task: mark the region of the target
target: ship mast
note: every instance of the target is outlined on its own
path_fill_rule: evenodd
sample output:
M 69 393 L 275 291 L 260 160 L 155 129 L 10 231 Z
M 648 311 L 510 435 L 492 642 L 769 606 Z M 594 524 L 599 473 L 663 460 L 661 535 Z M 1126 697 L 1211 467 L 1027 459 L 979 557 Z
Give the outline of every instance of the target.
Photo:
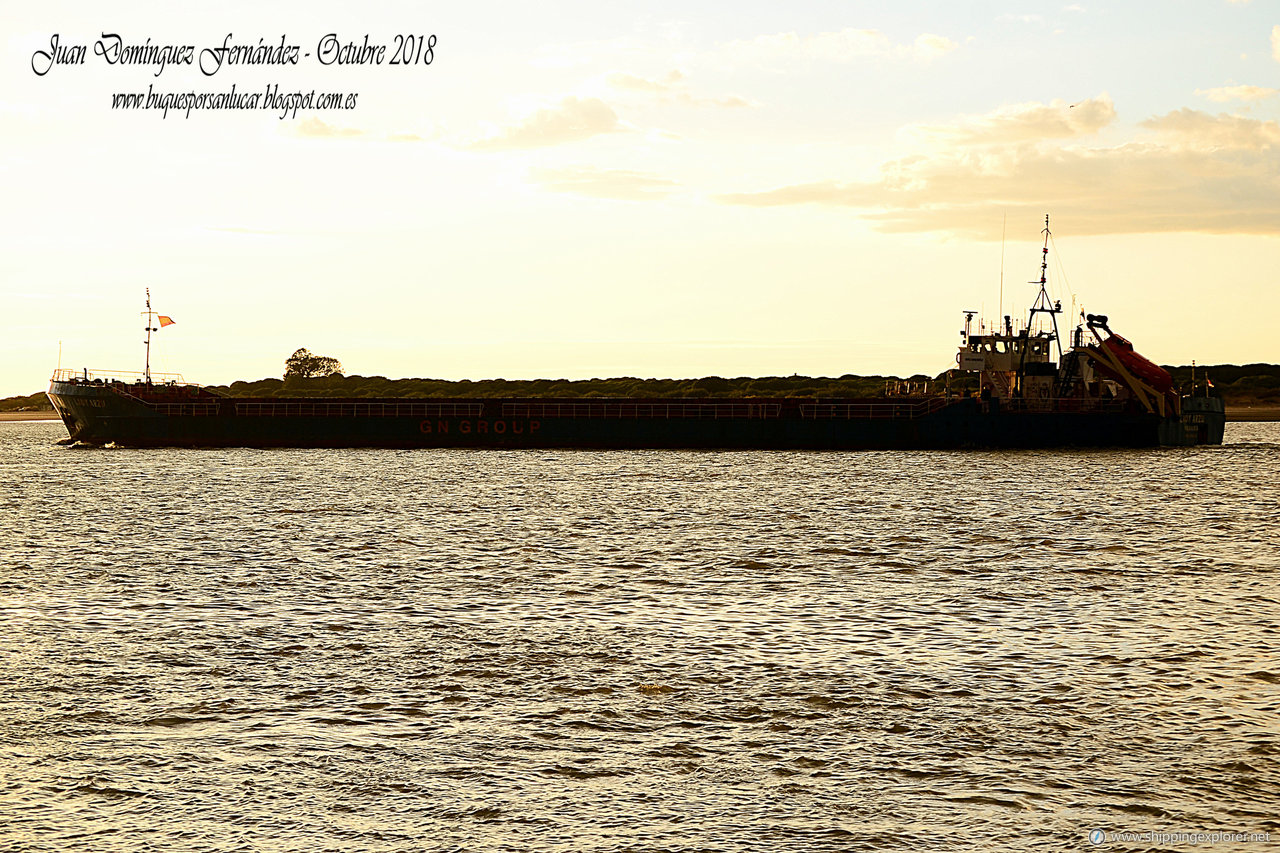
M 1037 313 L 1046 313 L 1050 315 L 1053 328 L 1052 340 L 1057 344 L 1059 363 L 1062 359 L 1062 349 L 1058 331 L 1057 314 L 1061 312 L 1061 300 L 1052 303 L 1046 289 L 1047 277 L 1047 258 L 1049 250 L 1048 246 L 1051 233 L 1049 227 L 1049 217 L 1047 213 L 1045 219 L 1046 224 L 1043 233 L 1045 237 L 1042 252 L 1041 277 L 1039 281 L 1040 291 L 1030 310 L 1027 327 L 1029 332 Z M 1029 282 L 1035 284 L 1038 282 Z
M 143 314 L 145 321 L 146 338 L 145 343 L 146 350 L 144 370 L 144 380 L 148 387 L 151 383 L 150 360 L 151 333 L 159 328 L 152 326 L 153 319 L 156 317 L 156 313 L 151 310 L 149 287 L 146 290 L 146 310 Z

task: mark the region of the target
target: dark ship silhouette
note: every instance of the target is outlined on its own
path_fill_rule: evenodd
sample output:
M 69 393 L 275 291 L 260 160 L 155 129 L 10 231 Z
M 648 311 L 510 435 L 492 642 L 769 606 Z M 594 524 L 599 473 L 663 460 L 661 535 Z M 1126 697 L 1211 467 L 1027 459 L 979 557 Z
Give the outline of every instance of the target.
M 1179 393 L 1169 373 L 1136 352 L 1128 340 L 1111 331 L 1105 315 L 1087 315 L 1073 331 L 1070 350 L 1063 352 L 1056 324 L 1061 302 L 1051 303 L 1045 286 L 1049 235 L 1047 216 L 1039 292 L 1024 327 L 1016 331 L 1009 316 L 1000 330 L 972 332 L 973 311 L 967 312 L 957 368 L 978 375 L 978 395 L 928 394 L 857 398 L 409 398 L 264 398 L 223 396 L 177 377 L 150 373 L 149 356 L 153 313 L 147 295 L 147 369 L 139 376 L 97 371 L 56 371 L 47 394 L 69 432 L 65 442 L 145 447 L 321 447 L 690 448 L 827 450 L 1108 446 L 1142 447 L 1222 443 L 1226 413 L 1219 397 Z

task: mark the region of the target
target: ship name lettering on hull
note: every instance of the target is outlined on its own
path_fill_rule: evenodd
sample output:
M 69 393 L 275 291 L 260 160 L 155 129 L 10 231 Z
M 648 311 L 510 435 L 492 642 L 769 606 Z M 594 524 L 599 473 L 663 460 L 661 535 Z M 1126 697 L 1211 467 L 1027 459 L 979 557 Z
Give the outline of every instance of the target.
M 459 419 L 455 420 L 441 419 L 427 419 L 420 422 L 419 427 L 421 433 L 444 435 L 453 432 L 465 435 L 486 435 L 490 434 L 503 435 L 523 435 L 536 433 L 541 427 L 540 421 L 532 419 Z

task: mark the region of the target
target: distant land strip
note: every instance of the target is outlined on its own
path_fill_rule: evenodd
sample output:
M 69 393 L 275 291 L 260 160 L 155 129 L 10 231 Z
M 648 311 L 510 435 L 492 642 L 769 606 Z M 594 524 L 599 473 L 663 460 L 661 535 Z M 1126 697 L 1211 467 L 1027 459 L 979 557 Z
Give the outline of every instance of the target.
M 1269 422 L 1280 421 L 1280 406 L 1237 406 L 1227 405 L 1226 410 L 1226 420 L 1230 422 Z

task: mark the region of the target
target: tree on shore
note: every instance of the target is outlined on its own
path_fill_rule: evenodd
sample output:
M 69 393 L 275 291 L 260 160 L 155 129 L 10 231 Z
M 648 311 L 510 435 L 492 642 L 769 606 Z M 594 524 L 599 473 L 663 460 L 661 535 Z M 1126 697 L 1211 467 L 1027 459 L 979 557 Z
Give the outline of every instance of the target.
M 328 377 L 342 374 L 342 366 L 339 360 L 330 357 L 313 355 L 307 348 L 299 348 L 285 362 L 284 378 L 298 377 L 303 378 Z

